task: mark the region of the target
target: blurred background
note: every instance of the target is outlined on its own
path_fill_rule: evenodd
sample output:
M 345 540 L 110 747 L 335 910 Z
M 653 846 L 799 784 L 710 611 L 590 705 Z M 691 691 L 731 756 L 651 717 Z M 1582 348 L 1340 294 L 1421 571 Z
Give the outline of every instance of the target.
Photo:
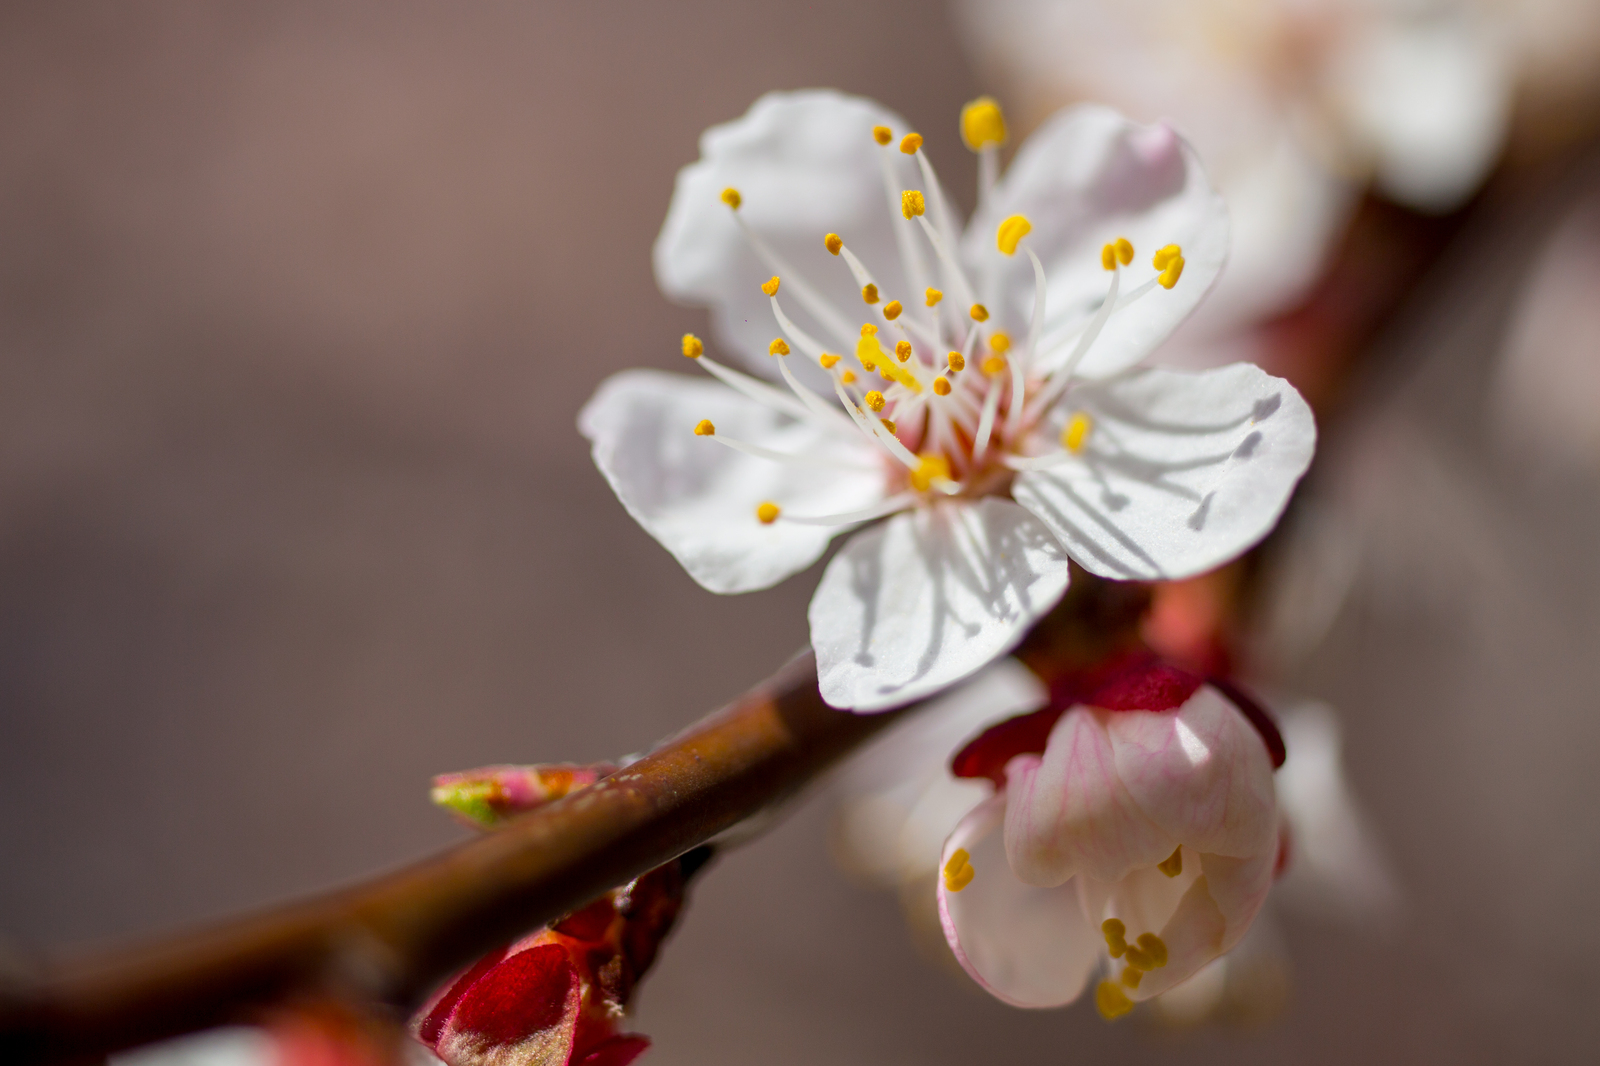
M 1600 915 L 1589 904 L 1600 869 L 1600 280 L 1600 157 L 1594 152 L 1600 3 L 1187 2 L 588 3 L 58 3 L 0 8 L 0 780 L 0 938 L 21 958 L 165 931 L 391 868 L 465 836 L 426 801 L 431 774 L 494 762 L 609 759 L 644 748 L 758 681 L 802 646 L 813 571 L 769 592 L 727 599 L 701 591 L 624 513 L 590 462 L 574 416 L 603 376 L 631 365 L 682 369 L 676 338 L 706 321 L 657 294 L 649 259 L 678 168 L 697 157 L 697 136 L 770 89 L 830 85 L 877 98 L 916 124 L 955 198 L 970 209 L 976 166 L 955 135 L 959 106 L 982 91 L 1000 95 L 1019 135 L 1063 102 L 1094 97 L 1192 134 L 1235 208 L 1237 257 L 1213 304 L 1157 361 L 1255 359 L 1295 380 L 1319 408 L 1324 448 L 1293 515 L 1257 567 L 1239 652 L 1262 683 L 1337 707 L 1348 775 L 1403 901 L 1385 922 L 1286 917 L 1278 925 L 1289 995 L 1280 1008 L 1184 1029 L 1104 1023 L 1086 1006 L 1033 1014 L 1004 1007 L 919 953 L 892 896 L 851 880 L 828 863 L 829 808 L 815 801 L 712 869 L 637 1002 L 654 1063 L 953 1063 L 1187 1056 L 1201 1062 L 1580 1062 L 1600 1054 Z

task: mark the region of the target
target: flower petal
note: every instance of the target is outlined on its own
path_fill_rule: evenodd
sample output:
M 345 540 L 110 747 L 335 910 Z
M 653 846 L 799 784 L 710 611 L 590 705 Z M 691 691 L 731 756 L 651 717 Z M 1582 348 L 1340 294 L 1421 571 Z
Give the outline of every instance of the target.
M 1133 1000 L 1146 1000 L 1185 980 L 1237 944 L 1252 924 L 1271 886 L 1274 852 L 1246 858 L 1233 858 L 1204 854 L 1200 856 L 1201 876 L 1191 884 L 1159 934 L 1168 951 L 1168 965 L 1147 973 L 1138 990 L 1129 994 Z
M 865 712 L 882 710 L 923 697 L 969 675 L 1014 647 L 1031 623 L 1055 605 L 1070 580 L 1066 556 L 1042 525 L 1009 501 L 987 498 L 976 502 L 940 501 L 899 515 L 852 538 L 830 562 L 810 604 L 809 617 L 822 697 L 831 705 Z
M 1109 108 L 1084 105 L 1063 110 L 1043 125 L 1023 146 L 994 194 L 976 215 L 963 243 L 964 255 L 988 280 L 985 290 L 1004 326 L 1024 336 L 1031 316 L 1034 286 L 1031 265 L 1025 256 L 1004 257 L 995 246 L 996 227 L 1014 213 L 1028 217 L 1034 229 L 1024 240 L 1045 265 L 1048 289 L 1044 332 L 1039 351 L 1041 366 L 1049 367 L 1067 358 L 1080 330 L 1104 299 L 1110 277 L 1101 264 L 1101 246 L 1124 237 L 1135 247 L 1135 259 L 1123 270 L 1122 296 L 1157 275 L 1151 261 L 1156 250 L 1179 244 L 1186 266 L 1172 290 L 1157 287 L 1111 317 L 1076 372 L 1096 378 L 1128 368 L 1149 353 L 1197 306 L 1218 276 L 1227 254 L 1229 226 L 1226 206 L 1207 179 L 1192 148 L 1166 125 L 1139 126 Z
M 1310 409 L 1292 385 L 1247 363 L 1196 373 L 1151 369 L 1072 389 L 1042 427 L 1053 435 L 1073 414 L 1087 413 L 1093 427 L 1081 455 L 1061 454 L 1061 463 L 1021 473 L 1013 487 L 1013 497 L 1040 518 L 1088 571 L 1110 578 L 1147 580 L 1183 578 L 1216 567 L 1247 550 L 1274 526 L 1313 454 L 1317 432 Z
M 942 865 L 959 849 L 965 849 L 974 872 L 971 880 L 958 892 L 950 892 L 941 876 L 938 888 L 939 911 L 946 938 L 961 965 L 980 985 L 1000 999 L 1017 1007 L 1046 1008 L 1065 1005 L 1078 997 L 1096 963 L 1101 941 L 1097 932 L 1084 921 L 1073 882 L 1047 889 L 1024 884 L 1011 874 L 999 831 L 1005 820 L 1006 799 L 1002 793 L 981 804 L 962 820 L 945 844 Z
M 832 322 L 818 315 L 798 294 L 801 277 L 785 278 L 780 294 L 787 315 L 826 346 L 852 345 L 869 309 L 844 261 L 829 254 L 822 241 L 827 233 L 837 232 L 873 273 L 885 299 L 913 303 L 898 255 L 893 224 L 908 224 L 887 201 L 881 169 L 884 150 L 873 139 L 874 126 L 889 126 L 897 137 L 910 129 L 902 118 L 870 101 L 826 89 L 764 94 L 740 119 L 708 129 L 701 139 L 701 160 L 680 170 L 668 214 L 654 249 L 655 274 L 663 291 L 673 299 L 711 309 L 714 332 L 720 344 L 762 374 L 775 374 L 766 350 L 778 327 L 760 284 L 778 271 L 754 250 L 740 228 L 741 221 L 837 310 Z M 893 150 L 888 157 L 903 188 L 921 187 L 911 158 Z M 815 386 L 826 383 L 820 369 L 803 360 L 790 367 Z M 737 218 L 720 197 L 730 187 L 741 194 Z
M 833 514 L 866 508 L 884 498 L 884 464 L 870 443 L 762 408 L 721 384 L 656 371 L 633 370 L 609 377 L 579 415 L 579 428 L 592 442 L 594 460 L 631 516 L 676 557 L 694 579 L 709 590 L 725 594 L 769 587 L 812 564 L 839 528 L 778 521 L 764 525 L 756 516 L 758 505 L 769 500 L 796 514 Z M 853 465 L 824 465 L 774 461 L 741 453 L 693 434 L 699 420 L 708 418 L 721 433 L 780 452 Z

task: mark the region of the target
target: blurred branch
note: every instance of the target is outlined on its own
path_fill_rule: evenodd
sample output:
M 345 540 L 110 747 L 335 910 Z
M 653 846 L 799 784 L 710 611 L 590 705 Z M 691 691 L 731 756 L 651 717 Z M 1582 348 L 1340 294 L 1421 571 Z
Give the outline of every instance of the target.
M 116 1049 L 228 1022 L 249 1020 L 263 1008 L 301 996 L 332 995 L 409 1011 L 450 974 L 497 946 L 574 909 L 710 838 L 800 788 L 900 714 L 859 716 L 827 708 L 817 690 L 814 661 L 808 650 L 765 682 L 611 777 L 512 821 L 503 828 L 412 866 L 357 886 L 159 942 L 52 966 L 39 977 L 0 992 L 0 1037 L 10 1062 L 60 1062 L 94 1058 Z

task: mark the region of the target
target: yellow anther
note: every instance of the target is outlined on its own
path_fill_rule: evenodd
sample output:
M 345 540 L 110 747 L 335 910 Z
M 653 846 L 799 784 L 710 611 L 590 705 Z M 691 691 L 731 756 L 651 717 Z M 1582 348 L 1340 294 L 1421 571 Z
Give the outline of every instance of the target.
M 943 296 L 942 291 L 930 287 L 925 290 L 925 298 L 926 306 L 931 308 L 939 303 Z
M 1147 932 L 1140 935 L 1136 941 L 1138 945 L 1152 962 L 1151 968 L 1162 968 L 1168 963 L 1168 949 L 1160 937 L 1156 934 Z
M 875 390 L 871 390 L 864 395 L 864 403 L 875 412 L 881 412 L 886 404 L 886 400 L 882 392 Z
M 1157 868 L 1167 877 L 1174 878 L 1182 873 L 1183 865 L 1181 847 L 1180 845 L 1168 858 L 1157 864 Z M 1079 415 L 1074 419 L 1087 416 Z M 1069 444 L 1069 450 L 1079 450 L 1071 448 Z
M 778 356 L 782 356 L 790 354 L 790 348 L 784 339 L 780 338 L 775 338 L 769 345 L 769 355 Z
M 902 339 L 896 343 L 895 352 L 897 359 L 902 362 L 906 362 L 912 354 L 912 346 L 909 341 Z
M 704 436 L 715 436 L 715 426 L 709 419 L 703 419 L 695 425 L 694 430 L 695 435 Z
M 892 321 L 898 318 L 903 310 L 903 305 L 898 301 L 892 301 L 883 306 L 882 313 L 886 319 Z
M 987 308 L 980 303 L 974 303 L 969 310 L 970 317 L 974 320 L 980 322 L 986 321 L 989 317 L 989 312 Z
M 909 133 L 901 140 L 900 147 L 901 152 L 908 155 L 913 154 L 920 149 L 923 142 L 923 137 L 918 133 Z
M 755 511 L 759 521 L 763 524 L 770 525 L 779 517 L 781 510 L 778 505 L 770 501 L 762 502 Z
M 996 331 L 989 337 L 989 344 L 992 351 L 997 354 L 1004 355 L 1011 348 L 1011 339 L 1005 331 Z
M 948 459 L 942 455 L 926 454 L 919 456 L 919 466 L 910 473 L 910 483 L 917 491 L 927 491 L 935 479 L 950 480 L 950 467 Z
M 963 140 L 971 150 L 978 151 L 991 145 L 998 146 L 1004 143 L 1007 137 L 1006 123 L 1000 107 L 992 97 L 983 96 L 965 105 L 961 115 L 961 129 Z
M 868 304 L 873 304 L 877 303 L 880 297 L 876 285 L 868 283 L 861 291 L 862 299 Z
M 847 368 L 841 374 L 841 382 L 846 385 L 854 383 L 857 379 L 853 371 Z
M 908 220 L 924 214 L 926 209 L 924 194 L 918 190 L 903 190 L 902 195 L 902 201 L 901 205 L 904 218 Z
M 864 332 L 856 344 L 856 355 L 858 360 L 865 370 L 871 371 L 875 369 L 882 351 L 881 347 L 875 335 Z
M 1172 260 L 1181 256 L 1181 247 L 1175 244 L 1164 247 L 1157 251 L 1153 257 L 1152 264 L 1157 271 L 1165 270 Z
M 952 372 L 958 372 L 965 369 L 965 359 L 961 353 L 956 351 L 950 351 L 947 356 L 947 362 L 949 367 Z
M 1109 1021 L 1126 1014 L 1133 1009 L 1133 1003 L 1118 984 L 1103 980 L 1097 987 L 1095 995 L 1096 1008 L 1103 1018 Z
M 780 289 L 781 280 L 779 276 L 774 275 L 767 281 L 761 284 L 761 288 L 764 294 L 770 297 L 774 297 Z
M 1120 979 L 1122 984 L 1131 989 L 1136 990 L 1142 981 L 1143 971 L 1137 969 L 1129 965 L 1123 969 Z
M 1112 243 L 1105 243 L 1102 248 L 1102 253 L 1101 260 L 1103 269 L 1110 271 L 1114 270 L 1117 265 L 1117 258 L 1115 245 Z
M 1014 254 L 1021 239 L 1031 231 L 1031 222 L 1024 216 L 1019 214 L 1010 216 L 1001 222 L 997 230 L 997 246 L 1002 253 L 1009 256 Z
M 1158 277 L 1158 283 L 1163 287 L 1169 290 L 1173 288 L 1181 276 L 1186 260 L 1180 255 L 1167 262 L 1169 263 Z
M 824 369 L 830 369 L 840 361 L 841 357 L 840 355 L 829 353 L 822 353 L 819 357 L 819 362 Z
M 951 390 L 951 386 L 948 380 L 943 375 L 935 378 L 932 386 L 933 390 L 937 395 L 944 396 L 949 394 Z
M 1128 947 L 1125 939 L 1126 929 L 1125 925 L 1120 919 L 1113 918 L 1102 921 L 1101 930 L 1107 944 L 1109 953 L 1112 958 L 1119 958 L 1127 951 Z
M 880 418 L 881 422 L 888 431 L 893 435 L 896 431 L 896 425 L 893 420 L 886 418 Z
M 689 358 L 697 358 L 704 354 L 704 345 L 700 338 L 692 334 L 685 333 L 682 338 L 682 354 Z
M 1002 356 L 992 355 L 983 360 L 979 368 L 984 375 L 992 377 L 1004 371 L 1007 365 L 1006 361 Z
M 1134 255 L 1134 249 L 1130 242 L 1125 238 L 1119 237 L 1115 242 L 1115 248 L 1117 257 L 1122 265 L 1129 265 Z
M 889 127 L 880 125 L 873 128 L 873 136 L 876 142 L 880 145 L 887 145 L 892 139 L 892 131 Z
M 742 197 L 738 190 L 732 187 L 727 187 L 722 192 L 720 196 L 721 201 L 732 209 L 737 210 L 742 206 Z
M 1063 429 L 1060 438 L 1061 445 L 1073 454 L 1081 453 L 1093 427 L 1093 419 L 1085 413 L 1079 412 L 1073 415 Z M 1174 871 L 1168 876 L 1175 876 L 1178 871 Z M 1163 872 L 1167 872 L 1163 863 Z
M 944 865 L 942 872 L 946 891 L 959 892 L 969 885 L 976 873 L 970 862 L 970 855 L 965 849 L 957 848 Z
M 839 255 L 843 245 L 842 237 L 835 233 L 828 233 L 825 237 L 824 242 L 825 246 L 829 253 L 835 256 Z
M 863 323 L 860 329 L 860 334 L 862 337 L 873 336 L 878 332 L 878 327 L 872 323 Z

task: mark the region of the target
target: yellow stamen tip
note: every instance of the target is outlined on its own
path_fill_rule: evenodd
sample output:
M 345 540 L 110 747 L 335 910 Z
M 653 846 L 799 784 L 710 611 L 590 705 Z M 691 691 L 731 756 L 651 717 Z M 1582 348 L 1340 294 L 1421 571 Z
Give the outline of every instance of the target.
M 1071 417 L 1061 433 L 1060 440 L 1063 447 L 1073 454 L 1079 454 L 1085 446 L 1093 426 L 1093 419 L 1086 413 L 1078 412 Z M 1176 851 L 1173 855 L 1178 856 L 1179 868 L 1167 876 L 1174 876 L 1181 871 L 1181 858 Z M 1166 864 L 1174 860 L 1170 858 L 1162 863 L 1161 869 L 1166 873 Z
M 881 412 L 886 404 L 886 400 L 882 392 L 875 390 L 871 390 L 864 395 L 864 403 L 875 412 Z
M 902 195 L 902 212 L 905 219 L 909 220 L 924 214 L 926 209 L 924 194 L 919 190 L 903 190 Z
M 896 343 L 895 350 L 896 357 L 902 362 L 907 361 L 912 353 L 912 346 L 910 342 L 902 339 Z
M 840 254 L 843 244 L 842 238 L 835 233 L 828 233 L 825 237 L 824 242 L 825 246 L 829 253 L 836 256 Z
M 881 422 L 891 435 L 896 432 L 896 425 L 893 420 L 886 418 L 880 418 Z
M 1120 978 L 1122 984 L 1131 989 L 1136 990 L 1142 981 L 1143 972 L 1133 967 L 1129 966 L 1124 968 Z
M 715 436 L 715 426 L 709 419 L 703 419 L 695 425 L 694 430 L 695 435 L 704 436 Z
M 892 321 L 898 318 L 903 310 L 903 305 L 898 301 L 891 301 L 883 307 L 882 312 L 886 319 Z
M 990 146 L 998 146 L 1004 143 L 1007 137 L 1007 129 L 1002 110 L 992 97 L 983 96 L 967 104 L 962 110 L 960 122 L 963 141 L 972 151 L 979 151 Z
M 841 357 L 840 355 L 829 353 L 822 353 L 819 358 L 819 362 L 824 369 L 830 369 L 840 361 Z
M 876 285 L 868 283 L 861 291 L 862 299 L 868 304 L 873 304 L 877 303 L 880 297 Z
M 1130 242 L 1125 238 L 1119 237 L 1114 243 L 1116 254 L 1118 259 L 1122 265 L 1129 265 L 1133 259 L 1134 253 L 1134 249 Z
M 892 139 L 892 131 L 888 126 L 873 126 L 873 136 L 875 141 L 880 145 L 888 145 Z
M 772 297 L 776 296 L 781 284 L 781 278 L 775 275 L 761 285 L 762 290 L 767 296 Z
M 989 312 L 987 308 L 980 303 L 974 303 L 969 310 L 970 317 L 974 320 L 980 322 L 986 321 L 989 317 Z
M 769 355 L 778 356 L 784 356 L 790 354 L 790 350 L 789 346 L 783 338 L 775 338 L 769 345 Z
M 951 892 L 959 892 L 969 884 L 975 875 L 975 870 L 970 862 L 970 854 L 964 849 L 958 848 L 950 857 L 942 869 L 943 878 L 946 889 Z
M 1101 259 L 1102 267 L 1107 271 L 1115 271 L 1118 261 L 1114 243 L 1107 243 L 1103 245 Z
M 685 333 L 682 338 L 682 354 L 689 358 L 697 358 L 704 354 L 704 344 L 696 335 Z
M 980 365 L 980 369 L 984 375 L 992 377 L 1006 370 L 1006 361 L 1002 356 L 992 355 L 983 360 Z
M 1147 969 L 1163 968 L 1168 962 L 1168 950 L 1163 940 L 1156 934 L 1147 932 L 1140 935 L 1136 941 L 1139 947 L 1150 961 L 1151 965 Z M 1130 962 L 1132 949 L 1130 947 Z
M 863 338 L 877 334 L 878 328 L 874 323 L 865 323 L 861 326 L 860 334 Z
M 726 187 L 720 195 L 721 201 L 732 209 L 737 210 L 742 206 L 742 196 L 736 188 L 730 187 Z
M 1174 878 L 1182 873 L 1183 866 L 1181 846 L 1178 846 L 1169 857 L 1158 864 L 1157 868 L 1167 877 Z M 1079 418 L 1087 419 L 1087 415 L 1074 415 L 1074 423 Z M 1079 449 L 1073 447 L 1068 443 L 1069 450 L 1077 451 Z M 1081 448 L 1081 441 L 1078 447 Z
M 1180 254 L 1170 261 L 1158 277 L 1158 282 L 1163 288 L 1171 290 L 1180 278 L 1186 261 Z
M 842 383 L 848 385 L 853 383 L 858 379 L 853 371 L 847 368 L 841 374 L 841 379 Z
M 1120 958 L 1129 949 L 1125 939 L 1126 929 L 1125 925 L 1120 919 L 1110 918 L 1101 923 L 1101 930 L 1107 944 L 1109 953 L 1112 958 Z
M 1173 244 L 1164 247 L 1157 251 L 1153 257 L 1152 264 L 1157 271 L 1165 270 L 1172 260 L 1181 256 L 1181 249 L 1179 245 Z
M 956 351 L 949 351 L 947 358 L 947 362 L 949 367 L 952 372 L 958 372 L 965 369 L 965 359 L 961 353 Z
M 942 455 L 919 455 L 919 466 L 909 474 L 912 487 L 918 491 L 927 491 L 935 479 L 949 480 L 950 476 L 950 467 L 948 459 Z
M 942 291 L 930 287 L 925 290 L 925 298 L 926 306 L 933 307 L 939 303 L 942 299 L 943 295 Z
M 951 390 L 951 386 L 948 380 L 944 376 L 936 377 L 933 383 L 933 390 L 937 395 L 944 396 L 949 394 Z
M 781 513 L 779 506 L 769 500 L 760 504 L 756 510 L 757 519 L 763 524 L 770 525 L 778 518 Z
M 918 133 L 913 132 L 908 134 L 901 140 L 900 147 L 900 151 L 905 154 L 914 154 L 921 146 L 923 142 L 923 137 Z
M 1024 216 L 1018 214 L 1006 218 L 997 228 L 997 247 L 1004 255 L 1013 256 L 1021 239 L 1031 231 L 1031 222 Z
M 1003 331 L 996 331 L 991 336 L 989 340 L 991 350 L 997 354 L 1003 355 L 1011 348 L 1011 340 L 1008 334 Z
M 1102 980 L 1097 987 L 1095 995 L 1096 1008 L 1103 1018 L 1110 1021 L 1128 1013 L 1133 1009 L 1133 1003 L 1121 987 L 1115 983 Z

